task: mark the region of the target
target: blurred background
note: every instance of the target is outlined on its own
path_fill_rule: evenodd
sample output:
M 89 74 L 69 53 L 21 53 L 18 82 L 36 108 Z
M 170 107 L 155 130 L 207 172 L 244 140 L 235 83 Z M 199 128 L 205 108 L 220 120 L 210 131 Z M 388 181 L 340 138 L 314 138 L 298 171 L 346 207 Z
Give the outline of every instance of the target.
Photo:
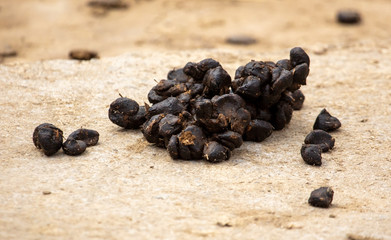
M 318 53 L 334 45 L 358 43 L 362 41 L 378 41 L 391 39 L 391 0 L 385 0 L 217 0 L 91 0 L 0 0 L 0 61 L 7 63 L 18 61 L 32 61 L 48 59 L 66 59 L 71 49 L 87 49 L 96 51 L 102 57 L 116 56 L 127 52 L 150 51 L 169 51 L 226 48 L 244 49 L 261 52 L 296 46 L 311 47 Z M 360 24 L 340 24 L 336 19 L 337 12 L 342 9 L 353 9 L 361 14 Z

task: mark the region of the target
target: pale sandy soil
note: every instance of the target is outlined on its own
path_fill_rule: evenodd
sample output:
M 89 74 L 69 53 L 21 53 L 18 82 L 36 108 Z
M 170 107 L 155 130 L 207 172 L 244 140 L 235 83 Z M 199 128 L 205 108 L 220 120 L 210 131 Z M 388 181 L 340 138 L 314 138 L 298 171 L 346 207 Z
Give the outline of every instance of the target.
M 196 8 L 195 1 L 139 1 L 126 11 L 112 11 L 104 17 L 94 17 L 81 1 L 1 1 L 0 6 L 0 38 L 18 50 L 19 57 L 6 59 L 0 70 L 0 239 L 373 239 L 391 239 L 391 152 L 391 54 L 389 1 L 313 1 L 304 7 L 304 1 L 296 1 L 305 14 L 298 14 L 290 1 L 198 1 L 203 8 Z M 292 121 L 284 130 L 276 132 L 262 143 L 246 143 L 234 152 L 230 161 L 215 165 L 202 162 L 173 161 L 166 152 L 147 143 L 139 131 L 125 131 L 111 123 L 107 116 L 108 105 L 121 93 L 142 103 L 149 89 L 171 69 L 182 66 L 188 61 L 196 61 L 213 56 L 232 75 L 237 67 L 251 60 L 276 60 L 288 57 L 290 46 L 302 45 L 311 56 L 311 72 L 303 91 L 306 97 L 303 109 L 294 113 Z M 51 122 L 63 130 L 66 136 L 81 126 L 98 130 L 101 134 L 100 143 L 78 157 L 69 157 L 60 152 L 49 158 L 34 148 L 31 137 L 34 127 L 43 122 Z M 342 121 L 342 129 L 332 134 L 336 140 L 335 149 L 323 155 L 323 165 L 319 167 L 308 166 L 300 158 L 300 148 L 318 113 L 325 107 Z M 364 13 L 364 24 L 351 28 L 338 26 L 333 21 L 335 8 L 353 5 Z M 307 200 L 311 191 L 321 186 L 332 186 L 335 192 L 333 204 L 330 209 L 320 209 L 309 206 Z M 66 58 L 69 48 L 85 46 L 99 50 L 103 59 L 84 62 L 65 60 L 36 60 Z M 233 47 L 224 43 L 224 37 L 237 31 L 260 38 L 259 44 L 247 47 Z M 273 15 L 273 11 L 285 12 L 286 20 L 260 21 Z M 258 20 L 259 32 L 243 25 L 243 18 Z M 292 24 L 295 29 L 283 31 L 285 24 Z M 42 191 L 50 191 L 51 195 L 43 195 Z M 72 18 L 68 11 L 79 15 Z M 277 34 L 270 35 L 273 28 Z
M 18 52 L 20 56 L 6 61 L 18 61 L 67 58 L 69 50 L 73 48 L 89 48 L 98 51 L 102 57 L 119 55 L 129 51 L 137 52 L 143 49 L 195 50 L 201 48 L 245 49 L 258 52 L 290 48 L 297 45 L 322 47 L 323 45 L 346 44 L 360 40 L 391 39 L 391 4 L 389 0 L 299 0 L 295 1 L 285 0 L 189 0 L 185 1 L 175 0 L 129 0 L 130 6 L 127 10 L 114 10 L 98 17 L 87 5 L 88 0 L 1 0 L 0 5 L 0 44 L 13 46 Z M 341 26 L 334 21 L 337 10 L 351 8 L 361 11 L 363 23 L 358 26 Z M 252 36 L 258 40 L 257 44 L 245 47 L 232 46 L 225 43 L 226 36 L 242 34 Z

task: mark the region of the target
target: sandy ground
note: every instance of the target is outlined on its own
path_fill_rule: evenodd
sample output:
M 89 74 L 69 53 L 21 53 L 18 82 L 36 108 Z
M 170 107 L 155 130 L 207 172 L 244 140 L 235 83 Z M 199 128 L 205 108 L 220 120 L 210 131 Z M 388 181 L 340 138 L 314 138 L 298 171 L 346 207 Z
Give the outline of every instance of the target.
M 0 6 L 0 39 L 18 51 L 18 57 L 6 59 L 0 70 L 0 239 L 356 239 L 391 239 L 391 154 L 389 149 L 391 144 L 391 53 L 389 1 L 313 1 L 308 5 L 303 5 L 304 1 L 297 1 L 300 10 L 294 11 L 291 1 L 226 1 L 185 1 L 136 1 L 128 10 L 114 11 L 97 17 L 80 1 L 1 1 Z M 143 103 L 149 89 L 172 68 L 209 57 L 219 60 L 232 76 L 237 67 L 251 60 L 276 60 L 288 57 L 290 46 L 302 45 L 311 56 L 311 72 L 303 91 L 306 97 L 303 109 L 295 112 L 291 123 L 284 130 L 276 132 L 262 143 L 247 143 L 234 151 L 231 160 L 220 164 L 200 162 L 173 161 L 166 152 L 147 143 L 139 131 L 125 131 L 110 122 L 107 116 L 108 105 L 121 94 Z M 49 158 L 34 148 L 31 137 L 34 127 L 43 122 L 50 122 L 61 128 L 66 136 L 81 126 L 98 130 L 101 134 L 100 143 L 78 157 L 69 157 L 60 152 Z M 307 166 L 300 157 L 300 147 L 320 110 L 325 107 L 342 121 L 342 129 L 332 134 L 336 141 L 335 149 L 323 155 L 323 166 L 317 167 Z M 334 10 L 354 4 L 365 16 L 363 25 L 347 28 L 333 23 Z M 333 204 L 329 209 L 314 208 L 307 204 L 310 192 L 321 186 L 331 186 L 335 192 Z M 102 59 L 85 62 L 63 60 L 71 47 L 86 47 L 99 50 Z M 259 39 L 259 43 L 246 47 L 234 47 L 224 43 L 225 37 L 238 32 L 251 35 Z M 254 31 L 254 26 L 242 25 L 252 19 L 257 21 L 261 31 Z M 261 21 L 273 17 L 280 10 L 287 18 Z M 66 15 L 69 11 L 79 16 Z
M 119 55 L 129 51 L 136 52 L 143 49 L 166 50 L 187 50 L 224 48 L 251 50 L 261 52 L 297 46 L 316 46 L 321 49 L 324 45 L 347 44 L 360 40 L 391 39 L 391 4 L 389 0 L 293 0 L 173 0 L 128 0 L 129 8 L 124 10 L 113 10 L 99 15 L 87 5 L 88 0 L 1 0 L 0 5 L 0 44 L 13 46 L 18 51 L 19 57 L 5 60 L 10 61 L 23 61 L 49 59 L 64 59 L 68 57 L 68 52 L 74 48 L 88 48 L 98 51 L 102 57 Z M 363 23 L 358 26 L 341 26 L 334 21 L 337 10 L 350 8 L 356 9 L 362 13 Z M 258 40 L 257 44 L 244 47 L 232 46 L 225 43 L 225 39 L 232 35 L 248 35 Z
M 326 55 L 313 55 L 309 83 L 303 90 L 307 98 L 303 109 L 295 113 L 292 121 L 286 129 L 276 132 L 263 143 L 246 143 L 234 152 L 230 161 L 215 165 L 202 162 L 172 161 L 166 151 L 149 145 L 138 131 L 125 131 L 111 123 L 107 116 L 108 105 L 121 93 L 140 102 L 145 101 L 147 91 L 154 83 L 153 78 L 163 78 L 168 69 L 182 66 L 189 58 L 197 61 L 207 56 L 217 58 L 232 75 L 237 66 L 251 59 L 280 59 L 287 56 L 289 49 L 272 53 L 255 54 L 251 52 L 215 51 L 128 54 L 117 57 L 81 63 L 69 60 L 55 60 L 26 64 L 14 64 L 0 67 L 2 89 L 7 89 L 1 96 L 1 114 L 0 184 L 1 200 L 0 239 L 121 239 L 128 238 L 151 239 L 228 239 L 342 239 L 351 234 L 372 239 L 391 239 L 391 204 L 389 200 L 391 159 L 389 150 L 391 122 L 391 75 L 389 69 L 391 62 L 390 48 L 377 51 L 369 45 L 329 51 Z M 100 144 L 87 150 L 81 157 L 70 157 L 59 153 L 49 158 L 34 148 L 31 138 L 34 127 L 43 122 L 51 122 L 64 130 L 65 135 L 82 126 L 98 130 L 101 134 Z M 332 135 L 336 138 L 336 148 L 330 153 L 324 154 L 324 164 L 320 167 L 307 166 L 302 160 L 299 151 L 304 138 L 310 131 L 317 115 L 324 106 L 342 121 L 343 127 Z M 319 186 L 333 186 L 335 193 L 334 204 L 329 210 L 310 207 L 306 202 L 311 191 Z M 217 223 L 227 224 L 231 227 L 220 227 Z M 50 191 L 51 195 L 43 195 L 42 191 Z

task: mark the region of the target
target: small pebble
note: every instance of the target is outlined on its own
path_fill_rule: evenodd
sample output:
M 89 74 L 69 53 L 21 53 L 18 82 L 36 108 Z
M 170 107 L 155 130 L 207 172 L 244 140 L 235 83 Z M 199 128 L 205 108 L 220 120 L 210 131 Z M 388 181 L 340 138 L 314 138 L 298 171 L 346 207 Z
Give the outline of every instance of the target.
M 45 195 L 50 195 L 51 193 L 51 191 L 43 191 L 42 194 Z

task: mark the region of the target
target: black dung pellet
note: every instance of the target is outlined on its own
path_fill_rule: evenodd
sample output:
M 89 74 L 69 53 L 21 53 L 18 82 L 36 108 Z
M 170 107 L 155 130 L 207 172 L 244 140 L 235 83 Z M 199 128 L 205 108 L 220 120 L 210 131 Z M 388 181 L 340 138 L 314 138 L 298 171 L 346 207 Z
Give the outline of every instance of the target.
M 322 187 L 320 188 L 315 190 L 311 192 L 311 194 L 308 200 L 308 203 L 314 207 L 327 208 L 331 205 L 333 199 L 334 191 L 329 187 Z
M 137 102 L 131 99 L 124 97 L 120 97 L 110 104 L 110 107 L 108 112 L 109 118 L 115 124 L 124 128 L 138 128 L 140 125 L 140 119 L 145 120 L 144 116 L 140 116 L 138 113 L 140 109 L 140 108 Z M 144 109 L 140 111 L 140 113 L 145 115 Z
M 167 150 L 169 153 L 172 159 L 177 159 L 179 158 L 178 145 L 178 140 L 177 135 L 172 135 L 167 145 Z
M 354 10 L 340 10 L 337 14 L 337 21 L 342 24 L 357 24 L 361 22 L 361 18 L 360 13 Z
M 325 131 L 328 132 L 334 131 L 341 127 L 341 123 L 337 118 L 332 116 L 326 109 L 323 109 L 317 117 L 315 122 L 313 126 L 313 129 L 320 129 Z
M 63 141 L 63 131 L 58 128 L 52 124 L 47 123 L 43 123 L 36 127 L 33 134 L 33 142 L 35 146 L 39 149 L 42 149 L 45 155 L 50 156 L 54 154 L 62 147 Z
M 166 116 L 163 114 L 158 114 L 160 115 L 155 115 L 149 119 L 149 120 L 144 123 L 142 128 L 142 132 L 144 136 L 148 142 L 156 144 L 158 146 L 163 147 L 164 145 L 164 141 L 163 136 L 160 136 L 159 133 L 159 125 L 160 121 Z
M 87 145 L 84 141 L 80 140 L 76 140 L 71 138 L 69 138 L 64 142 L 62 147 L 65 154 L 72 156 L 76 156 L 81 154 L 86 150 L 87 146 Z
M 310 165 L 321 166 L 322 162 L 322 155 L 321 157 L 322 150 L 320 146 L 315 144 L 303 144 L 301 150 L 301 155 L 303 159 L 306 163 Z
M 264 140 L 271 135 L 273 130 L 273 126 L 269 122 L 256 119 L 251 121 L 247 127 L 246 131 L 244 134 L 244 140 L 249 141 L 260 142 Z
M 193 125 L 191 125 L 187 127 L 178 135 L 178 152 L 181 159 L 190 160 L 195 160 L 200 159 L 202 158 L 204 145 L 206 141 L 206 137 L 203 131 L 200 127 Z
M 128 6 L 128 4 L 122 0 L 92 0 L 88 1 L 88 6 L 93 7 L 105 9 L 120 9 L 127 8 Z
M 226 147 L 217 142 L 213 141 L 211 142 L 206 143 L 203 152 L 203 156 L 206 161 L 214 163 L 222 162 L 223 161 L 228 160 L 231 154 L 230 150 Z
M 73 50 L 69 52 L 69 58 L 77 60 L 90 60 L 94 58 L 99 58 L 98 53 L 94 51 L 79 49 L 75 50 Z
M 291 48 L 290 55 L 290 61 L 292 65 L 292 67 L 295 67 L 300 64 L 306 63 L 308 66 L 309 68 L 310 64 L 310 59 L 306 52 L 301 48 L 300 47 L 296 47 L 292 49 Z
M 322 152 L 326 152 L 333 148 L 334 147 L 335 139 L 328 133 L 322 130 L 314 130 L 308 134 L 304 140 L 305 144 L 316 144 L 320 146 L 322 150 Z
M 97 131 L 89 129 L 85 129 L 81 128 L 71 133 L 68 137 L 68 139 L 72 139 L 84 141 L 86 143 L 87 147 L 96 145 L 98 143 L 99 139 L 99 134 Z
M 242 137 L 239 133 L 231 131 L 227 131 L 222 133 L 213 135 L 212 139 L 220 143 L 231 150 L 231 151 L 235 149 L 235 148 L 239 148 L 243 143 L 243 141 Z
M 293 110 L 300 110 L 302 108 L 305 98 L 305 97 L 301 90 L 298 89 L 298 90 L 292 92 L 292 96 L 293 100 L 292 106 Z

